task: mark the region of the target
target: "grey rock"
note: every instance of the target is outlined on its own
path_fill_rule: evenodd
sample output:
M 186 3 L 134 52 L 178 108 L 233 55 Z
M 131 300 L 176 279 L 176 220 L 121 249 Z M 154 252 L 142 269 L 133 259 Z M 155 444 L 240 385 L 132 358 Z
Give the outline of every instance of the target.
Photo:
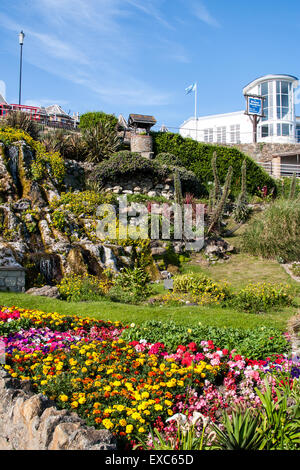
M 58 288 L 54 286 L 54 287 L 46 285 L 40 288 L 36 288 L 36 287 L 30 289 L 26 291 L 26 294 L 38 296 L 43 296 L 51 298 L 56 298 L 56 299 L 60 298 L 60 294 Z

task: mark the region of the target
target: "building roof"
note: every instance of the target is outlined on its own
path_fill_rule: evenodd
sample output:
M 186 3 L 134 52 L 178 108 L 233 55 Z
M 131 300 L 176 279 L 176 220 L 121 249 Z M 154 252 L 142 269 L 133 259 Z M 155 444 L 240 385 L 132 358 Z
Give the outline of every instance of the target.
M 244 95 L 248 93 L 248 91 L 249 91 L 257 85 L 262 82 L 270 80 L 286 80 L 291 81 L 294 83 L 294 87 L 298 86 L 298 78 L 292 75 L 284 74 L 270 74 L 255 79 L 244 87 L 243 92 Z
M 152 126 L 156 124 L 157 123 L 156 119 L 152 116 L 147 115 L 135 114 L 130 114 L 129 116 L 128 123 L 131 124 L 151 124 Z
M 128 124 L 125 119 L 123 115 L 121 114 L 120 113 L 118 120 L 118 126 L 119 128 L 128 129 Z
M 66 117 L 70 118 L 70 117 L 59 105 L 55 104 L 50 106 L 49 106 L 45 108 L 48 115 L 57 115 Z
M 5 99 L 0 92 L 0 104 L 7 104 L 6 100 Z

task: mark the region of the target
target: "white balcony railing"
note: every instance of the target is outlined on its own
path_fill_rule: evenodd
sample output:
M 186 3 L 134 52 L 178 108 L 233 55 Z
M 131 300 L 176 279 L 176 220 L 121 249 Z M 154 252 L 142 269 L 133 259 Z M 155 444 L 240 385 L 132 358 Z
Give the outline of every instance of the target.
M 278 178 L 281 177 L 292 177 L 295 172 L 298 178 L 300 178 L 300 164 L 282 164 L 277 162 L 273 162 L 271 161 L 269 162 L 257 162 L 260 166 L 264 168 L 270 175 Z

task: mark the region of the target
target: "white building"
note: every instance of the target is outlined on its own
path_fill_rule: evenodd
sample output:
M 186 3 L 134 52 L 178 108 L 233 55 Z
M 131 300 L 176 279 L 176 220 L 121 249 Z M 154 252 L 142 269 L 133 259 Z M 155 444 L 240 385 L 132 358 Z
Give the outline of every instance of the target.
M 295 90 L 298 86 L 298 79 L 291 75 L 267 75 L 253 81 L 246 86 L 243 90 L 243 95 L 259 96 L 263 96 L 263 112 L 264 116 L 260 118 L 257 129 L 257 142 L 286 143 L 295 143 L 300 142 L 300 117 L 295 117 Z M 249 116 L 245 114 L 245 110 L 231 113 L 213 115 L 195 118 L 193 117 L 184 122 L 180 128 L 180 134 L 184 137 L 190 137 L 201 142 L 226 144 L 237 143 L 253 143 L 253 124 Z

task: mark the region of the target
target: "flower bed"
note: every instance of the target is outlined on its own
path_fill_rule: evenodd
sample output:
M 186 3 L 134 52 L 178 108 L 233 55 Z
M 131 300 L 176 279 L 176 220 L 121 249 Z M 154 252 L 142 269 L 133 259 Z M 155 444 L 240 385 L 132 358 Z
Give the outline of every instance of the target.
M 260 360 L 251 360 L 226 349 L 217 348 L 209 338 L 198 343 L 188 342 L 170 350 L 161 342 L 151 343 L 144 340 L 127 341 L 121 337 L 127 329 L 118 322 L 104 322 L 88 318 L 80 318 L 14 308 L 1 308 L 0 323 L 18 324 L 23 321 L 31 322 L 27 328 L 13 329 L 0 337 L 6 348 L 6 369 L 12 376 L 21 380 L 30 380 L 36 391 L 55 401 L 60 408 L 75 410 L 91 426 L 108 429 L 118 437 L 120 441 L 130 446 L 142 439 L 151 447 L 150 429 L 154 428 L 170 435 L 176 434 L 176 420 L 170 418 L 179 413 L 194 416 L 195 412 L 218 424 L 223 409 L 229 412 L 237 405 L 255 409 L 261 407 L 261 399 L 255 388 L 263 390 L 265 376 L 273 387 L 278 376 L 283 383 L 292 385 L 299 375 L 299 367 L 291 362 L 282 354 Z

